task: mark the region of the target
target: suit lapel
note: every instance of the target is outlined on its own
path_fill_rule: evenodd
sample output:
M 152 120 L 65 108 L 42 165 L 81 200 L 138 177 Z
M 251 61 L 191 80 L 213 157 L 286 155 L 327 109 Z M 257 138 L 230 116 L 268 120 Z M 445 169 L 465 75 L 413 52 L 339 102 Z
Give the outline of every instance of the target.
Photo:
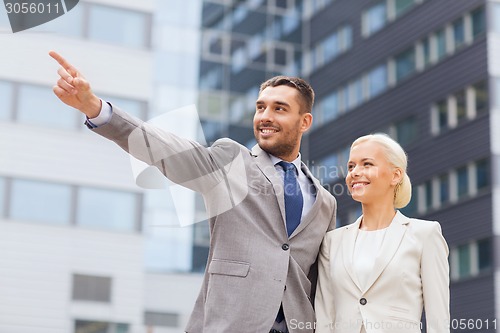
M 375 261 L 372 272 L 363 291 L 364 294 L 369 290 L 381 274 L 395 254 L 402 240 L 406 230 L 405 226 L 408 222 L 406 217 L 398 211 L 397 212 L 388 228 L 380 249 Z
M 317 179 L 312 175 L 310 171 L 302 161 L 301 169 L 305 174 L 311 181 L 314 187 L 316 195 L 314 203 L 309 212 L 302 218 L 300 223 L 298 226 L 290 236 L 291 239 L 297 234 L 303 230 L 308 224 L 312 222 L 319 211 L 322 200 L 322 195 L 324 195 L 321 190 L 321 185 Z
M 270 158 L 268 154 L 264 151 L 256 144 L 252 149 L 252 153 L 255 157 L 256 165 L 271 183 L 273 187 L 275 194 L 281 213 L 286 233 L 286 217 L 284 197 L 283 188 L 283 181 L 280 176 Z
M 342 238 L 342 250 L 343 260 L 344 266 L 348 274 L 357 287 L 361 292 L 362 289 L 355 273 L 353 269 L 353 256 L 355 244 L 362 216 L 360 217 L 352 224 L 345 227 L 344 234 Z

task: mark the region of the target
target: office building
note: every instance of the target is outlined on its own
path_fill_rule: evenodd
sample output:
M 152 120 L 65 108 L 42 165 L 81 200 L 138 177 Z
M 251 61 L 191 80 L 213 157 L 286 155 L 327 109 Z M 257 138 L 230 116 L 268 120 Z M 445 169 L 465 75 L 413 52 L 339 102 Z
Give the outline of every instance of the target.
M 191 270 L 192 228 L 180 228 L 168 189 L 147 190 L 136 185 L 136 171 L 128 155 L 112 143 L 92 133 L 83 125 L 84 117 L 60 102 L 52 92 L 57 76 L 58 65 L 47 55 L 51 48 L 61 53 L 85 75 L 97 95 L 145 120 L 195 102 L 187 93 L 195 96 L 197 77 L 197 23 L 187 32 L 193 40 L 191 49 L 178 46 L 174 51 L 167 41 L 182 28 L 173 19 L 171 11 L 183 15 L 184 23 L 199 22 L 199 9 L 187 6 L 165 8 L 164 1 L 100 1 L 80 1 L 76 7 L 58 19 L 29 30 L 12 34 L 3 5 L 0 9 L 0 43 L 3 49 L 0 70 L 0 331 L 12 333 L 68 333 L 133 333 L 138 332 L 159 333 L 180 332 L 185 325 L 201 283 L 201 276 L 188 274 Z M 194 74 L 176 73 L 179 59 L 184 59 L 183 67 L 193 66 Z M 187 94 L 167 99 L 164 90 L 172 93 L 174 85 Z
M 500 138 L 495 129 L 500 126 L 500 5 L 499 1 L 407 0 L 345 1 L 341 0 L 254 0 L 243 1 L 205 0 L 203 10 L 203 33 L 200 71 L 201 107 L 205 108 L 208 119 L 221 120 L 212 125 L 213 137 L 228 136 L 252 146 L 251 122 L 259 83 L 276 74 L 299 75 L 309 80 L 316 91 L 313 128 L 303 142 L 302 155 L 325 185 L 338 198 L 338 226 L 352 223 L 361 213 L 360 205 L 349 198 L 344 182 L 346 164 L 351 142 L 359 136 L 374 132 L 386 132 L 402 144 L 409 156 L 409 174 L 414 187 L 412 203 L 402 212 L 414 217 L 439 221 L 450 248 L 452 329 L 477 332 L 498 331 L 496 318 L 500 318 L 500 270 L 498 262 L 498 236 L 500 232 L 500 203 L 499 170 Z

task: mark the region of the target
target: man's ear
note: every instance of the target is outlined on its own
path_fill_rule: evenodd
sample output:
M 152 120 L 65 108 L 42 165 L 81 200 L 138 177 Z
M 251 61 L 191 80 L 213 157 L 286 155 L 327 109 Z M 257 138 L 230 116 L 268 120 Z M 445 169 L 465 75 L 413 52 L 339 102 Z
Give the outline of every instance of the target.
M 307 112 L 302 116 L 302 120 L 301 131 L 303 133 L 307 131 L 311 126 L 312 125 L 313 117 L 311 113 Z

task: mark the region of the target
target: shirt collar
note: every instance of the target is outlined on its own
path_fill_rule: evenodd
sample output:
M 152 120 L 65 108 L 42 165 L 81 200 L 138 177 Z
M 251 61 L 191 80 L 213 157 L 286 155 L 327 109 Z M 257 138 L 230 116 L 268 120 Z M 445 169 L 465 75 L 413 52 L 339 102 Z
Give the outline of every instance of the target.
M 301 170 L 301 154 L 299 153 L 298 157 L 294 160 L 292 162 L 288 162 L 294 164 L 297 170 L 297 171 Z M 270 154 L 269 155 L 273 164 L 275 165 L 283 160 L 281 159 L 276 157 Z

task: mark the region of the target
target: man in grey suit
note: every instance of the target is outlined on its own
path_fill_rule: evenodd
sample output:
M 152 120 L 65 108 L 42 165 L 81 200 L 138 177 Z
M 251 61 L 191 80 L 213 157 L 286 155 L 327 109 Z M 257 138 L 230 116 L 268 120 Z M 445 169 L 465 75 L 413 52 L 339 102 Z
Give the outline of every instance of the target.
M 135 157 L 157 167 L 170 180 L 199 192 L 203 195 L 208 211 L 211 240 L 208 262 L 201 290 L 185 332 L 201 333 L 224 332 L 252 333 L 273 332 L 314 332 L 313 292 L 318 253 L 324 234 L 335 227 L 336 202 L 333 196 L 323 188 L 301 160 L 299 151 L 302 135 L 311 127 L 314 93 L 310 85 L 300 78 L 280 76 L 269 79 L 261 85 L 254 118 L 254 133 L 258 144 L 250 150 L 230 139 L 220 139 L 208 148 L 156 128 L 125 113 L 94 95 L 89 84 L 76 69 L 57 53 L 51 51 L 50 55 L 61 65 L 58 72 L 60 78 L 53 90 L 62 102 L 79 110 L 87 116 L 86 125 L 95 132 L 113 141 Z

